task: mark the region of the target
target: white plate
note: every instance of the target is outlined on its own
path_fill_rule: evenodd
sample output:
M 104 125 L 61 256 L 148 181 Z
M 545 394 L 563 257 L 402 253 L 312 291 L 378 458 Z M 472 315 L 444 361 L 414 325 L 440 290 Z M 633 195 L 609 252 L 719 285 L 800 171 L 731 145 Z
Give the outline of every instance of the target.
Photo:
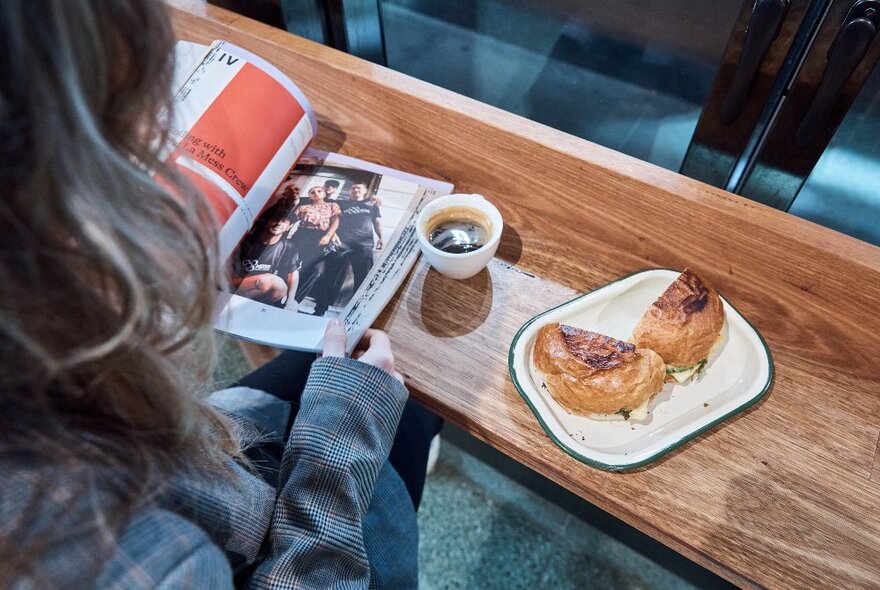
M 560 322 L 627 341 L 645 311 L 677 277 L 680 272 L 663 269 L 643 271 L 624 277 L 534 317 L 523 325 L 514 337 L 509 354 L 509 370 L 514 383 L 546 432 L 563 450 L 587 464 L 607 470 L 624 470 L 642 466 L 673 450 L 718 423 L 756 403 L 769 389 L 773 376 L 773 361 L 761 334 L 722 296 L 725 319 L 721 340 L 712 352 L 702 378 L 683 385 L 665 383 L 663 390 L 651 401 L 647 418 L 638 422 L 617 417 L 609 420 L 598 420 L 570 414 L 552 398 L 542 386 L 541 376 L 534 371 L 532 351 L 537 330 L 548 323 Z

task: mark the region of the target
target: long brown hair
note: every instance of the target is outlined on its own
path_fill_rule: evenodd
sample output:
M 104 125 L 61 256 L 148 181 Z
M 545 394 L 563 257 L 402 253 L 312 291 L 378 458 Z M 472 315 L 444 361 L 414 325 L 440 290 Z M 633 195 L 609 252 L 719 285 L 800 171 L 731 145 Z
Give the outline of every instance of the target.
M 221 471 L 236 447 L 228 425 L 198 397 L 199 383 L 205 383 L 212 355 L 210 323 L 214 290 L 219 281 L 214 222 L 207 206 L 159 157 L 170 109 L 174 37 L 164 4 L 157 0 L 3 0 L 0 4 L 0 246 L 0 473 L 13 476 L 26 468 L 33 488 L 29 505 L 38 517 L 40 501 L 63 481 L 108 496 L 81 527 L 99 527 L 108 550 L 129 516 L 158 493 L 172 473 Z M 24 517 L 0 524 L 0 579 L 7 583 L 34 575 L 42 552 L 64 540 L 65 530 L 42 530 Z M 84 500 L 77 493 L 67 499 L 73 505 Z M 8 485 L 0 500 L 11 501 Z

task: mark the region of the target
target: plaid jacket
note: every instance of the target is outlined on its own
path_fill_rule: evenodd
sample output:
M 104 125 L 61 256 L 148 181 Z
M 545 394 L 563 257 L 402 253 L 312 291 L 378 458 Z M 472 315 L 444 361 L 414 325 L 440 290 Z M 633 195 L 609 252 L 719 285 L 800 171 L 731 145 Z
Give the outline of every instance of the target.
M 137 514 L 123 531 L 95 586 L 101 588 L 136 589 L 157 588 L 232 588 L 235 581 L 249 588 L 413 588 L 417 586 L 417 534 L 414 510 L 404 484 L 386 461 L 408 392 L 390 374 L 360 362 L 329 356 L 314 363 L 290 436 L 285 446 L 277 489 L 239 466 L 234 466 L 236 484 L 178 480 L 156 506 Z M 40 588 L 48 582 L 71 588 L 79 565 L 89 558 L 89 545 L 73 540 L 45 563 Z M 264 437 L 280 436 L 270 417 L 286 416 L 272 404 L 287 404 L 270 395 L 250 390 L 251 406 L 244 411 L 244 422 L 260 429 Z M 220 398 L 217 403 L 230 411 L 230 398 Z

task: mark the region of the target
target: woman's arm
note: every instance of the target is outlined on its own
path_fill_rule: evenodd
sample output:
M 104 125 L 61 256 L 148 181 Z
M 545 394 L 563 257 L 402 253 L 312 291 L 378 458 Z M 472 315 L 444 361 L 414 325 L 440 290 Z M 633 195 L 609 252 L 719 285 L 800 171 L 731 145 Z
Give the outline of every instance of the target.
M 373 218 L 372 222 L 375 233 L 378 239 L 375 245 L 376 250 L 380 250 L 384 247 L 382 231 L 381 222 L 380 218 Z
M 279 483 L 280 491 L 270 526 L 268 555 L 257 568 L 250 582 L 252 588 L 297 587 L 307 588 L 346 587 L 368 587 L 370 571 L 363 539 L 363 523 L 373 492 L 374 483 L 380 468 L 387 458 L 407 395 L 402 382 L 393 375 L 393 361 L 386 335 L 373 332 L 371 347 L 361 358 L 364 362 L 329 355 L 329 342 L 323 358 L 314 363 L 283 457 Z M 374 363 L 392 373 L 366 363 L 377 360 L 371 353 L 374 345 L 387 347 L 386 359 Z M 336 355 L 344 353 L 344 340 Z
M 329 244 L 332 238 L 334 237 L 339 226 L 339 216 L 334 216 L 331 220 L 328 230 L 319 242 L 319 245 L 325 245 Z

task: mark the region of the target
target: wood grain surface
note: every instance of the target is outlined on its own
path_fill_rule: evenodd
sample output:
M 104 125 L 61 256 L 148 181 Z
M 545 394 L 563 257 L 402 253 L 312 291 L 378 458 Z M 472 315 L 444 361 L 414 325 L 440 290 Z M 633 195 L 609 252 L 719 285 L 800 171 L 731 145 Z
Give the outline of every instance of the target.
M 377 324 L 389 332 L 413 396 L 448 419 L 517 460 L 739 585 L 782 587 L 877 587 L 880 583 L 880 466 L 877 458 L 880 435 L 880 313 L 880 249 L 772 209 L 408 77 L 194 1 L 179 0 L 173 10 L 180 38 L 206 43 L 222 37 L 268 59 L 298 83 L 315 107 L 319 120 L 318 146 L 453 183 L 457 192 L 481 192 L 497 205 L 507 223 L 498 255 L 487 270 L 466 281 L 447 280 L 420 262 Z M 643 267 L 693 268 L 725 295 L 764 336 L 776 362 L 776 380 L 767 398 L 752 409 L 712 429 L 652 465 L 633 472 L 611 473 L 589 468 L 564 453 L 544 433 L 510 381 L 506 363 L 509 344 L 517 328 L 534 314 Z

